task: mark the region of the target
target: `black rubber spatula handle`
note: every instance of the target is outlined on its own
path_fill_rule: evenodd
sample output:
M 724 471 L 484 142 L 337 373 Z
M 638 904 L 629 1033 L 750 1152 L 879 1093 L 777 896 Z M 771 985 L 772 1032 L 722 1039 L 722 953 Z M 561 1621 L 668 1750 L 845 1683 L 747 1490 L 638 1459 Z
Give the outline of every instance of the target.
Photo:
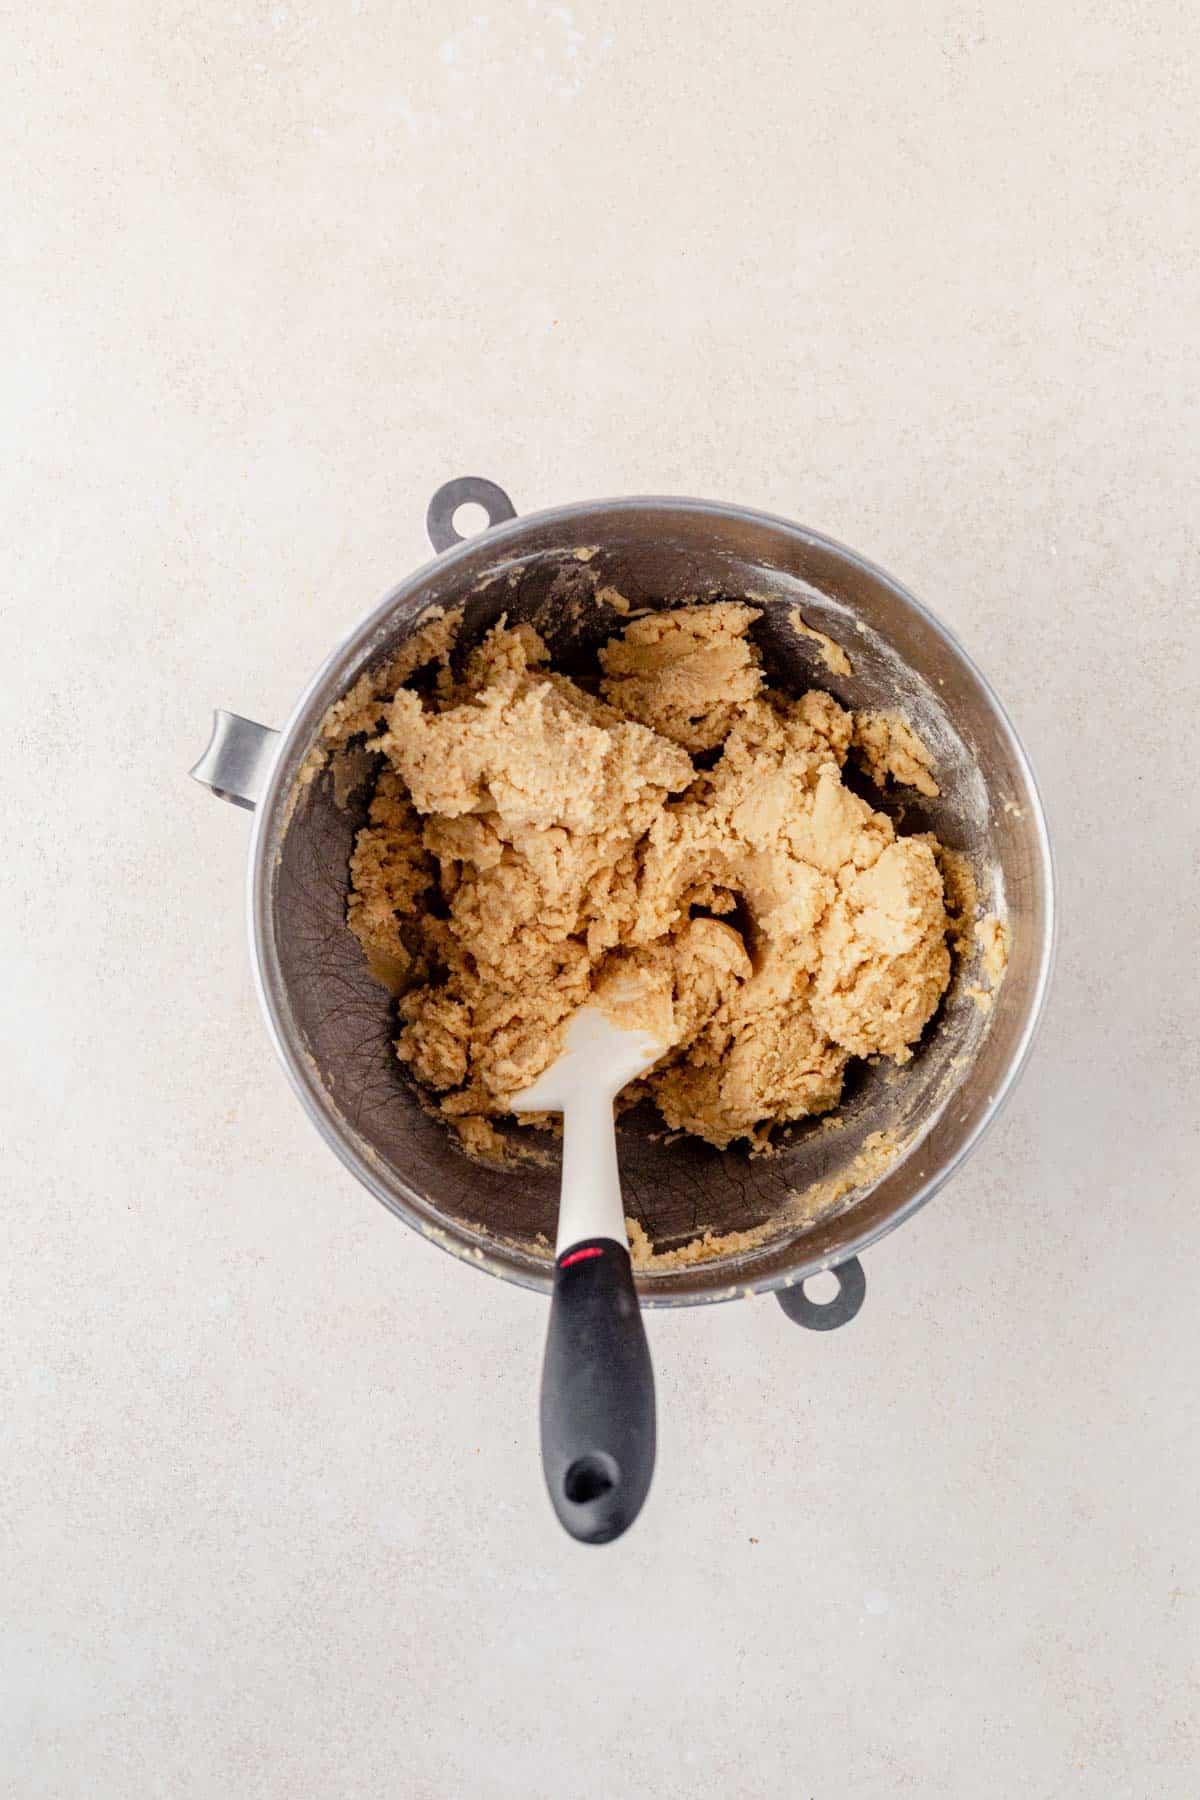
M 541 1442 L 544 1473 L 554 1510 L 567 1532 L 581 1542 L 600 1544 L 618 1537 L 636 1518 L 648 1491 L 654 1467 L 656 1440 L 654 1377 L 627 1248 L 609 1237 L 594 1237 L 567 1247 L 558 1257 L 541 1386 Z

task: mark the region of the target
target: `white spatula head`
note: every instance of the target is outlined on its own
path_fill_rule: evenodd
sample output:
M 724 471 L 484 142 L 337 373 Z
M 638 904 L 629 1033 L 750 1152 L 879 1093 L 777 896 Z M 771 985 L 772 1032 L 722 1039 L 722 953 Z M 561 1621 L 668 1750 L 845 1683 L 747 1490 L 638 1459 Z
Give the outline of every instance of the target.
M 537 1080 L 510 1102 L 514 1112 L 567 1112 L 573 1100 L 587 1094 L 611 1101 L 626 1084 L 648 1070 L 663 1054 L 666 1047 L 658 1037 L 643 1027 L 624 1028 L 598 1007 L 589 1005 L 574 1014 L 567 1027 L 562 1051 Z
M 515 1112 L 560 1112 L 563 1116 L 563 1156 L 557 1251 L 592 1236 L 608 1236 L 624 1246 L 627 1241 L 617 1162 L 613 1102 L 621 1088 L 651 1067 L 666 1051 L 665 1033 L 646 1024 L 647 1017 L 658 1023 L 655 1011 L 645 1009 L 643 990 L 624 979 L 606 984 L 602 1001 L 583 1006 L 569 1021 L 558 1057 L 538 1079 L 509 1102 Z

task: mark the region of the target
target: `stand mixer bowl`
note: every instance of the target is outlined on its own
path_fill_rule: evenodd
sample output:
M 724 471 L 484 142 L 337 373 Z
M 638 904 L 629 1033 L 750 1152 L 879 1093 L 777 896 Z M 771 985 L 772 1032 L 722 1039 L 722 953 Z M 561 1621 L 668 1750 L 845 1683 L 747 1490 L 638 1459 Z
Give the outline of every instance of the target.
M 667 1144 L 661 1118 L 641 1107 L 621 1119 L 620 1160 L 627 1207 L 659 1249 L 686 1245 L 699 1234 L 754 1233 L 752 1246 L 638 1275 L 643 1305 L 694 1304 L 775 1288 L 788 1312 L 810 1326 L 841 1324 L 862 1298 L 857 1255 L 920 1208 L 963 1163 L 1011 1090 L 1034 1036 L 1048 984 L 1054 938 L 1053 869 L 1042 805 L 1021 744 L 989 684 L 945 628 L 891 577 L 815 531 L 741 507 L 684 499 L 641 498 L 569 505 L 519 519 L 501 488 L 465 477 L 437 490 L 426 521 L 438 557 L 399 585 L 326 661 L 280 732 L 219 713 L 212 743 L 193 773 L 224 797 L 254 809 L 249 876 L 250 932 L 256 980 L 275 1046 L 306 1111 L 341 1159 L 393 1213 L 454 1254 L 502 1277 L 549 1293 L 558 1175 L 555 1167 L 492 1168 L 470 1161 L 423 1106 L 395 1057 L 393 1001 L 373 979 L 345 920 L 349 852 L 370 798 L 366 764 L 323 767 L 313 780 L 300 779 L 328 710 L 364 671 L 388 659 L 431 605 L 463 608 L 461 640 L 472 644 L 502 615 L 533 621 L 568 674 L 595 666 L 595 651 L 621 624 L 602 590 L 651 607 L 713 596 L 751 596 L 764 615 L 754 631 L 771 685 L 795 693 L 820 685 L 849 707 L 900 709 L 931 749 L 941 796 L 872 797 L 906 832 L 929 830 L 971 862 L 983 912 L 999 913 L 1009 927 L 1010 963 L 989 1011 L 983 1012 L 960 975 L 904 1070 L 853 1064 L 836 1131 L 813 1119 L 790 1129 L 777 1155 L 752 1158 L 735 1145 L 722 1152 L 689 1137 Z M 820 1308 L 801 1294 L 803 1280 L 826 1267 L 842 1270 L 840 1304 Z M 852 674 L 826 667 L 818 641 L 795 630 L 793 611 L 846 650 Z M 466 541 L 454 530 L 454 511 L 468 500 L 485 506 L 491 527 Z M 882 1175 L 863 1148 L 882 1131 L 898 1151 Z

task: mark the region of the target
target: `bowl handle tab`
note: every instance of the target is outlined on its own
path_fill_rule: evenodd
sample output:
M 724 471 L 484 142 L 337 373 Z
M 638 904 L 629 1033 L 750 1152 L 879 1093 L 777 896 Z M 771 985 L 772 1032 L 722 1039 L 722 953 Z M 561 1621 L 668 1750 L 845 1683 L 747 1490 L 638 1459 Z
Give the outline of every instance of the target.
M 517 517 L 516 509 L 506 492 L 494 482 L 480 477 L 466 476 L 453 479 L 440 487 L 429 502 L 426 518 L 427 533 L 433 547 L 439 554 L 466 540 L 454 525 L 455 512 L 465 504 L 480 505 L 488 516 L 488 529 Z
M 826 1303 L 817 1302 L 805 1294 L 803 1282 L 790 1287 L 776 1290 L 775 1298 L 788 1318 L 807 1329 L 823 1331 L 839 1328 L 854 1318 L 862 1307 L 866 1290 L 865 1273 L 858 1258 L 851 1258 L 829 1271 L 838 1278 L 839 1286 L 837 1293 Z

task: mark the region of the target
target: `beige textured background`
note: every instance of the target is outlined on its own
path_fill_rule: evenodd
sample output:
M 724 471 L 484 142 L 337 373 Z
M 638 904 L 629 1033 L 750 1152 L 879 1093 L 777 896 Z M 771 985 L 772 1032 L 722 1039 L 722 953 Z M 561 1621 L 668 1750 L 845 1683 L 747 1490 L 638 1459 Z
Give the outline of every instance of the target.
M 1178 0 L 1143 4 L 633 4 L 119 3 L 10 9 L 6 34 L 2 717 L 6 719 L 0 1493 L 0 1790 L 6 1797 L 630 1800 L 975 1800 L 1190 1800 L 1200 1789 L 1197 801 L 1197 93 L 1194 9 Z M 245 819 L 186 781 L 215 701 L 276 723 L 333 641 L 425 552 L 421 519 L 432 487 L 463 471 L 498 478 L 524 510 L 574 498 L 654 490 L 744 500 L 824 528 L 884 563 L 939 610 L 993 677 L 1028 740 L 1056 826 L 1065 920 L 1055 1001 L 1036 1060 L 999 1128 L 940 1200 L 870 1256 L 865 1313 L 828 1341 L 796 1332 L 769 1301 L 653 1318 L 663 1437 L 655 1493 L 635 1532 L 605 1553 L 560 1538 L 539 1487 L 534 1408 L 543 1308 L 409 1235 L 344 1174 L 301 1117 L 259 1027 L 242 936 Z

